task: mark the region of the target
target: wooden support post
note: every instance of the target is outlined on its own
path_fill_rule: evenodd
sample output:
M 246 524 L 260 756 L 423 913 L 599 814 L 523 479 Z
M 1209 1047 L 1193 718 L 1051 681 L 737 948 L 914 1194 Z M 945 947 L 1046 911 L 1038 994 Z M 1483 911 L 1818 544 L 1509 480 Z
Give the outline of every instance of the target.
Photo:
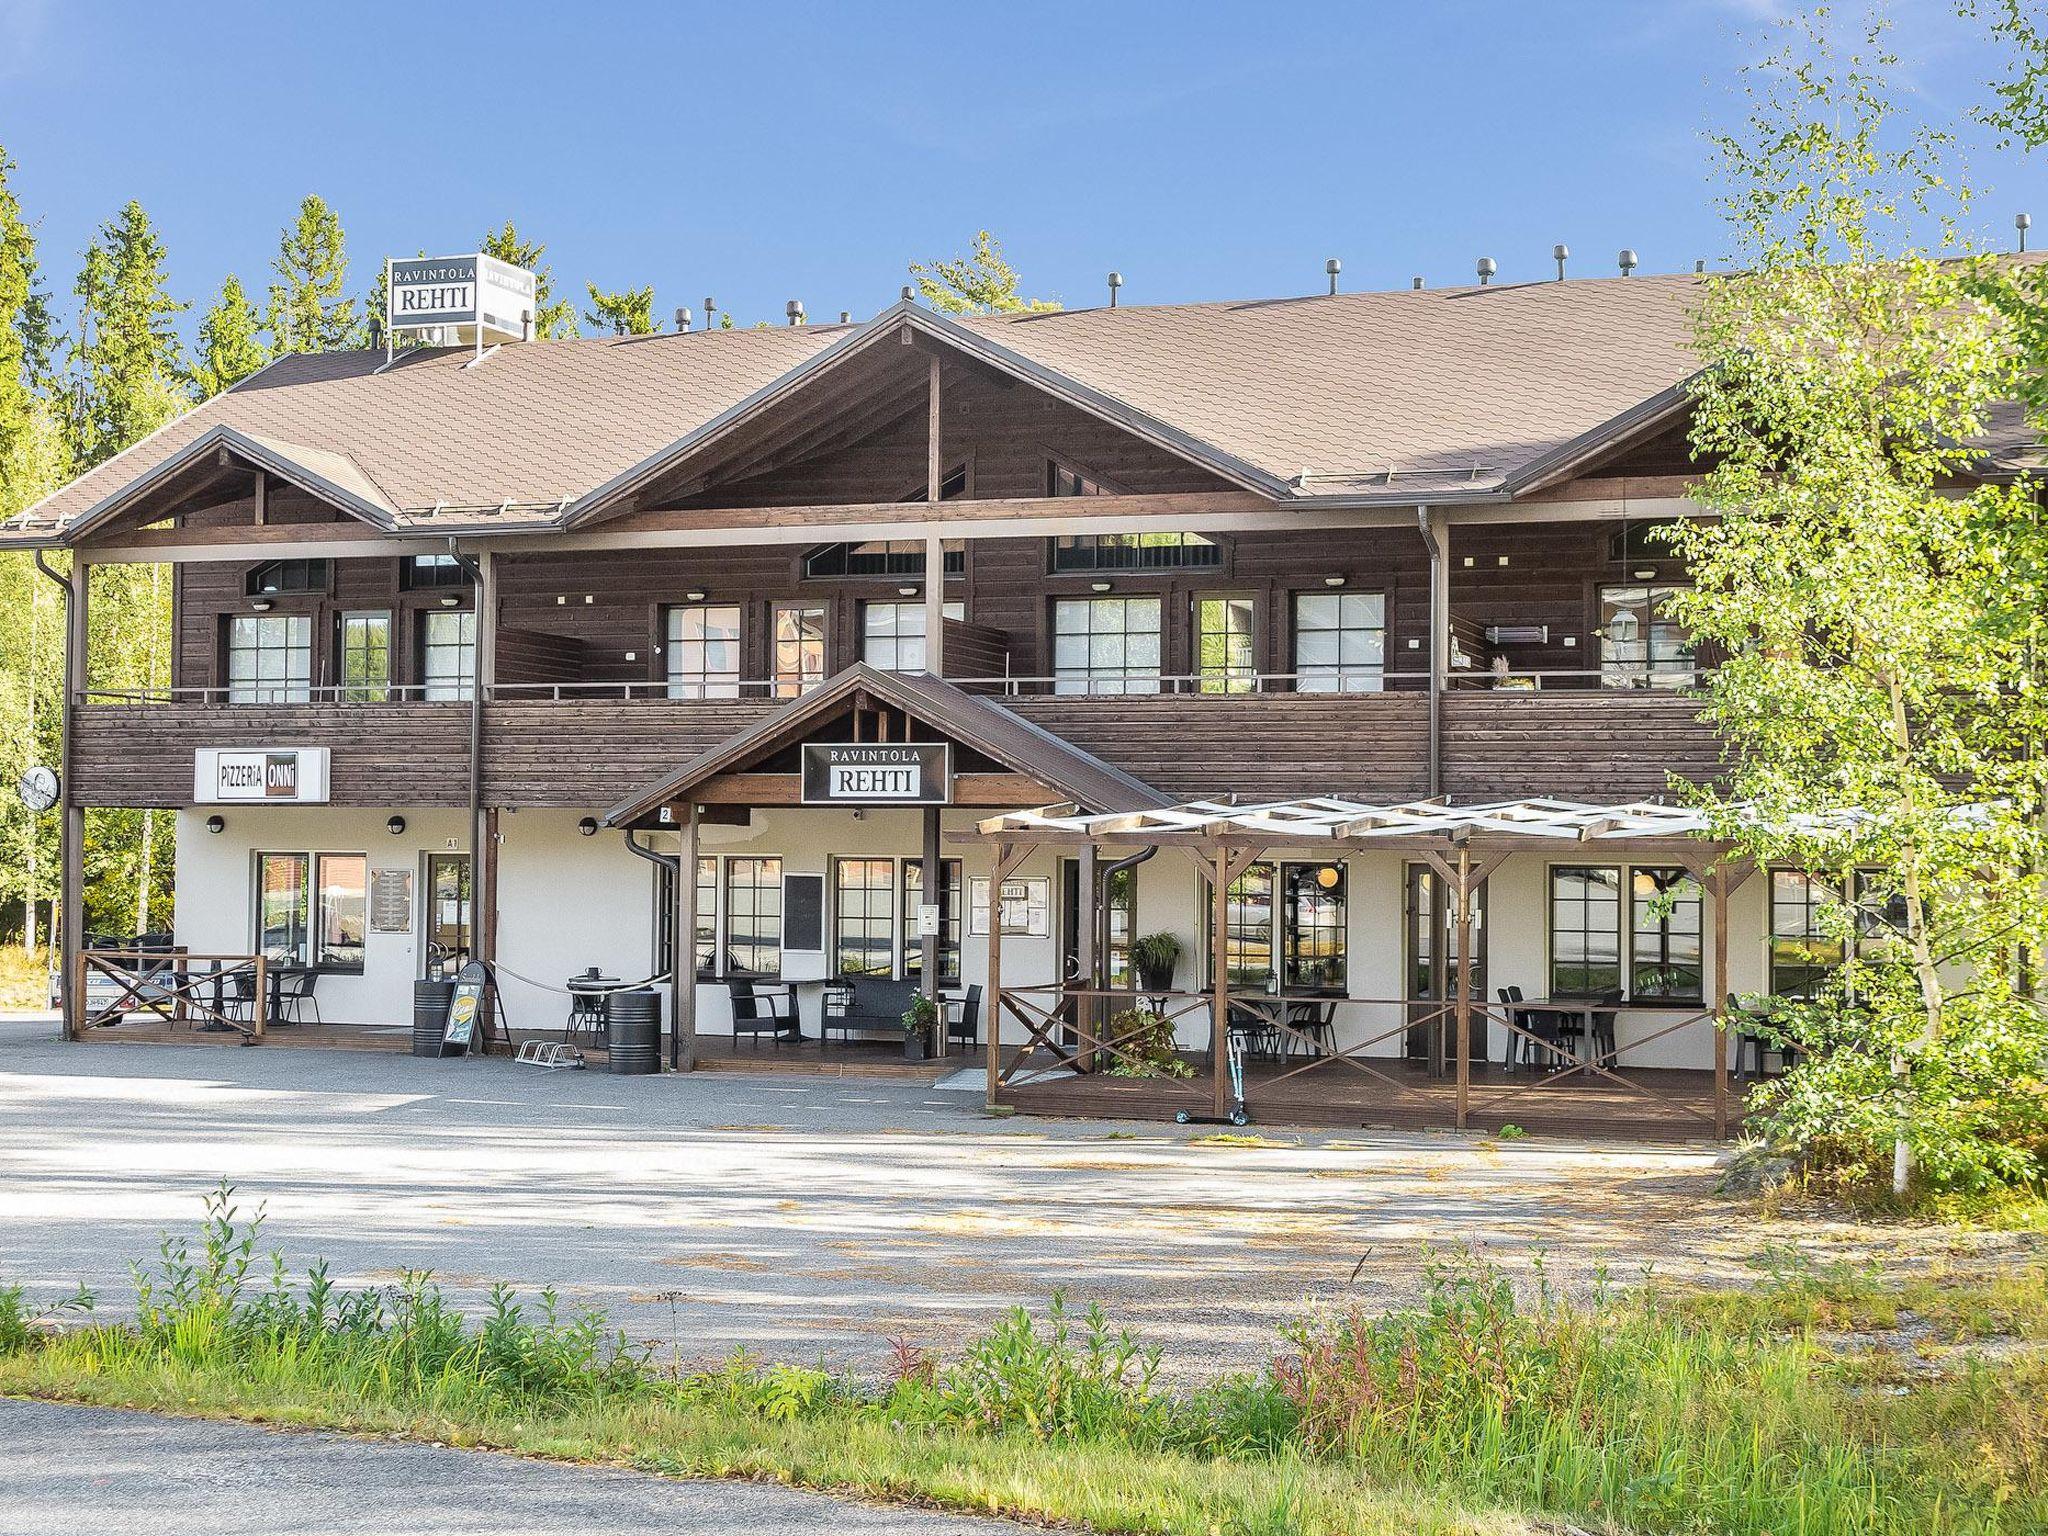
M 1448 686 L 1451 652 L 1450 586 L 1450 529 L 1441 511 L 1424 506 L 1419 511 L 1422 533 L 1429 556 L 1429 626 L 1428 747 L 1427 782 L 1429 795 L 1433 797 L 1443 793 L 1442 698 Z
M 1075 999 L 1075 1019 L 1080 1038 L 1077 1044 L 1077 1066 L 1086 1071 L 1096 1064 L 1097 1050 L 1087 1041 L 1099 1037 L 1097 1000 L 1085 994 L 1096 989 L 1098 966 L 1096 946 L 1100 889 L 1097 847 L 1092 840 L 1081 844 L 1076 859 L 1076 980 L 1083 994 Z
M 1212 884 L 1212 1113 L 1220 1121 L 1228 1109 L 1227 1061 L 1228 1047 L 1228 934 L 1230 863 L 1228 846 L 1219 842 L 1215 848 Z
M 1716 1139 L 1725 1139 L 1728 1134 L 1728 1091 L 1727 1024 L 1729 922 L 1728 909 L 1729 887 L 1727 866 L 1717 861 L 1712 872 L 1714 947 L 1713 998 L 1714 1021 L 1714 1118 Z
M 254 958 L 253 998 L 251 1008 L 254 1026 L 254 1038 L 260 1041 L 266 1036 L 270 1002 L 267 958 L 260 950 Z
M 84 967 L 83 856 L 85 837 L 85 809 L 74 783 L 78 716 L 87 684 L 90 565 L 75 553 L 69 578 L 64 673 L 62 785 L 63 811 L 60 851 L 60 975 L 65 979 L 62 991 L 62 1034 L 69 1040 L 81 1039 L 85 1016 L 86 995 Z
M 944 676 L 944 541 L 935 535 L 925 540 L 925 585 L 924 589 L 926 664 L 925 670 L 934 676 Z M 937 354 L 929 358 L 928 389 L 927 500 L 929 515 L 937 519 L 944 478 L 941 420 L 941 364 Z
M 1001 888 L 1008 875 L 1024 861 L 1031 851 L 1030 845 L 997 844 L 994 849 L 985 902 L 985 921 L 987 933 L 987 994 L 989 1006 L 985 1027 L 986 1106 L 992 1110 L 997 1106 L 1001 1071 L 1001 1034 L 1004 1016 L 1004 1004 L 1001 977 Z
M 473 938 L 477 958 L 488 964 L 495 963 L 497 953 L 498 911 L 499 813 L 495 806 L 482 810 L 479 821 L 478 862 L 474 873 L 475 931 Z
M 943 863 L 941 849 L 941 806 L 934 804 L 923 807 L 921 905 L 929 904 L 939 909 L 943 928 Z M 919 937 L 924 994 L 932 1003 L 938 1017 L 932 1054 L 943 1059 L 948 1053 L 948 1032 L 941 993 L 941 934 L 930 934 Z
M 1471 1001 L 1470 994 L 1472 863 L 1469 849 L 1461 847 L 1459 851 L 1454 892 L 1456 903 L 1456 1128 L 1461 1131 L 1467 1128 L 1470 1083 Z
M 697 965 L 695 952 L 699 810 L 694 802 L 684 806 L 679 832 L 679 856 L 674 883 L 671 988 L 671 1069 L 687 1073 L 696 1070 L 699 1064 L 696 1022 Z

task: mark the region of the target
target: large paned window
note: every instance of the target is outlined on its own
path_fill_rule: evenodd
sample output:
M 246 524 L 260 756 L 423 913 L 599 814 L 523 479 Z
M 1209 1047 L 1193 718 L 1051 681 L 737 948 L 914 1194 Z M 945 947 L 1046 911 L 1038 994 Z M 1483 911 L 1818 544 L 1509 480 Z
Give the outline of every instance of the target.
M 1346 986 L 1346 871 L 1340 863 L 1288 863 L 1281 865 L 1282 926 L 1282 988 L 1291 991 L 1343 991 Z
M 389 612 L 362 612 L 342 614 L 339 625 L 339 648 L 341 697 L 346 702 L 381 702 L 389 699 L 391 679 L 391 616 Z
M 1250 866 L 1229 888 L 1226 913 L 1226 957 L 1228 982 L 1231 987 L 1264 987 L 1273 974 L 1273 903 L 1274 867 L 1262 861 Z
M 1553 866 L 1550 871 L 1550 923 L 1549 992 L 1556 996 L 1598 996 L 1621 990 L 1621 871 L 1611 867 Z
M 318 918 L 314 964 L 322 969 L 358 973 L 363 970 L 367 904 L 367 857 L 358 853 L 320 853 L 316 859 Z
M 467 700 L 472 696 L 476 653 L 476 616 L 473 610 L 444 610 L 427 613 L 423 621 L 422 669 L 423 697 L 429 700 Z
M 302 965 L 310 962 L 309 887 L 309 856 L 296 853 L 261 853 L 257 855 L 257 942 L 260 952 L 271 962 Z
M 288 559 L 267 562 L 250 569 L 245 578 L 245 590 L 248 595 L 257 596 L 287 593 L 325 593 L 331 585 L 331 563 L 324 559 Z
M 1775 995 L 1792 999 L 1810 999 L 1816 996 L 1830 974 L 1843 962 L 1844 946 L 1839 932 L 1831 928 L 1823 914 L 1841 898 L 1835 881 L 1796 870 L 1771 870 L 1769 968 L 1770 991 Z
M 877 540 L 831 544 L 811 551 L 804 559 L 804 575 L 811 578 L 859 577 L 921 577 L 925 572 L 925 548 L 922 540 Z M 943 544 L 942 568 L 947 575 L 961 575 L 965 568 L 965 541 L 947 539 Z M 923 501 L 922 491 L 907 499 Z M 944 494 L 949 498 L 958 493 L 948 488 Z
M 825 674 L 827 623 L 827 611 L 823 606 L 777 606 L 774 612 L 774 686 L 776 698 L 797 697 L 823 681 Z
M 1700 1002 L 1703 998 L 1702 902 L 1699 884 L 1689 871 L 1679 867 L 1636 867 L 1630 871 L 1631 899 L 1630 999 L 1636 1001 Z
M 1381 593 L 1300 593 L 1294 599 L 1294 667 L 1298 692 L 1369 692 L 1382 690 L 1385 660 L 1385 599 Z
M 964 906 L 961 891 L 961 866 L 959 860 L 942 860 L 942 882 L 939 900 L 940 912 L 939 978 L 942 983 L 960 981 Z M 917 936 L 917 909 L 923 902 L 923 861 L 907 858 L 902 865 L 902 895 L 903 971 L 906 978 L 922 978 L 922 940 Z
M 1159 692 L 1161 676 L 1161 603 L 1157 597 L 1098 597 L 1059 600 L 1054 603 L 1053 686 L 1061 694 L 1146 694 Z
M 914 672 L 926 670 L 926 612 L 922 602 L 867 602 L 862 605 L 862 660 L 880 669 L 897 672 Z M 964 620 L 964 605 L 955 601 L 943 605 L 946 618 Z
M 305 615 L 236 615 L 229 619 L 227 645 L 229 702 L 269 704 L 305 702 L 310 698 L 312 669 L 312 620 Z
M 1114 494 L 1108 486 L 1094 477 L 1056 461 L 1047 461 L 1047 494 L 1054 497 L 1097 497 Z
M 1696 677 L 1695 647 L 1685 627 L 1669 612 L 1669 600 L 1680 588 L 1669 585 L 1613 585 L 1600 588 L 1600 616 L 1601 670 L 1603 686 L 1614 688 L 1680 688 L 1690 686 Z
M 667 611 L 665 659 L 669 698 L 675 699 L 737 698 L 741 671 L 741 608 L 737 605 L 694 605 L 671 606 Z
M 1222 563 L 1222 547 L 1204 536 L 1190 533 L 1160 532 L 1154 533 L 1088 534 L 1058 536 L 1051 541 L 1049 563 L 1052 572 L 1142 571 L 1215 568 Z
M 781 964 L 782 896 L 780 857 L 729 857 L 726 863 L 725 904 L 727 970 L 738 975 L 771 976 L 779 973 Z
M 1256 684 L 1255 603 L 1251 597 L 1205 596 L 1194 599 L 1195 670 L 1202 693 L 1238 693 L 1251 691 Z
M 889 977 L 895 969 L 894 941 L 896 896 L 894 860 L 887 858 L 841 858 L 834 862 L 834 974 L 849 977 Z

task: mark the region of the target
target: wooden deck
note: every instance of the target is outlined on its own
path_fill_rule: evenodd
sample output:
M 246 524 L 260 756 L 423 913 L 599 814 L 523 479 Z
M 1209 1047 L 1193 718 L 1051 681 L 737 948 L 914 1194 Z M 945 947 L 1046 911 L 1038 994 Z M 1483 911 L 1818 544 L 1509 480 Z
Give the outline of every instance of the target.
M 1583 1072 L 1557 1077 L 1475 1063 L 1472 1068 L 1467 1128 L 1491 1133 L 1511 1124 L 1533 1134 L 1639 1141 L 1694 1141 L 1714 1138 L 1714 1085 L 1712 1072 L 1668 1069 L 1626 1069 L 1620 1074 L 1629 1086 Z M 1276 1081 L 1293 1066 L 1254 1062 L 1246 1068 L 1246 1103 L 1253 1124 L 1330 1128 L 1451 1129 L 1456 1125 L 1456 1084 L 1450 1077 L 1432 1078 L 1420 1062 L 1374 1060 L 1371 1065 L 1393 1082 L 1381 1081 L 1334 1061 Z M 1001 1090 L 1000 1102 L 1025 1113 L 1050 1116 L 1170 1121 L 1181 1108 L 1200 1118 L 1211 1113 L 1211 1084 L 1204 1064 L 1196 1063 L 1197 1076 L 1189 1079 L 1133 1079 L 1100 1074 L 1033 1078 L 1030 1065 Z M 1743 1084 L 1730 1082 L 1729 1124 L 1739 1126 Z

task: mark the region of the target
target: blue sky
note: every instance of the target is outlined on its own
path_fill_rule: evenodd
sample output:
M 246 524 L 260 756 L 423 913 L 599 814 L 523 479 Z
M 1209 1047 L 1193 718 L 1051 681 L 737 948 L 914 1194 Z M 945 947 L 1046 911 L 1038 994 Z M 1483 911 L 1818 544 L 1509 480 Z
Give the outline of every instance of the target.
M 1236 298 L 1318 290 L 1326 256 L 1342 257 L 1347 288 L 1467 281 L 1480 254 L 1498 259 L 1503 280 L 1549 276 L 1551 243 L 1569 242 L 1576 273 L 1610 273 L 1622 245 L 1639 249 L 1646 271 L 1679 270 L 1725 249 L 1705 178 L 1704 130 L 1731 117 L 1735 66 L 1754 52 L 1772 0 L 1663 0 L 1270 4 L 770 4 L 96 3 L 92 0 L 0 0 L 0 136 L 61 293 L 95 224 L 132 195 L 161 225 L 178 296 L 204 302 L 230 269 L 259 290 L 281 226 L 305 191 L 320 191 L 344 218 L 359 291 L 386 254 L 464 252 L 505 216 L 547 243 L 558 286 L 655 284 L 658 314 L 711 295 L 743 321 L 780 318 L 786 298 L 801 297 L 814 318 L 870 313 L 894 298 L 909 260 L 955 253 L 979 226 L 994 229 L 1033 292 L 1092 305 L 1110 267 L 1126 274 L 1125 302 Z M 1938 0 L 1902 7 L 1901 48 L 1932 113 L 1960 111 L 1991 64 Z M 2048 220 L 2038 169 L 1992 163 L 1983 224 L 2003 232 L 2020 206 Z

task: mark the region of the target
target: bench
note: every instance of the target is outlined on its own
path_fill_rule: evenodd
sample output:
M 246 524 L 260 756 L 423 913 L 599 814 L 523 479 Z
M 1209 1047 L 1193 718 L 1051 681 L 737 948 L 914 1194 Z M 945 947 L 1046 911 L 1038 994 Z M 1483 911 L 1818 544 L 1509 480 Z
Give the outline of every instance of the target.
M 835 1032 L 846 1038 L 858 1034 L 887 1033 L 902 1037 L 902 1017 L 920 991 L 918 983 L 882 978 L 861 977 L 844 979 L 827 992 L 821 1019 L 821 1038 L 829 1039 Z

